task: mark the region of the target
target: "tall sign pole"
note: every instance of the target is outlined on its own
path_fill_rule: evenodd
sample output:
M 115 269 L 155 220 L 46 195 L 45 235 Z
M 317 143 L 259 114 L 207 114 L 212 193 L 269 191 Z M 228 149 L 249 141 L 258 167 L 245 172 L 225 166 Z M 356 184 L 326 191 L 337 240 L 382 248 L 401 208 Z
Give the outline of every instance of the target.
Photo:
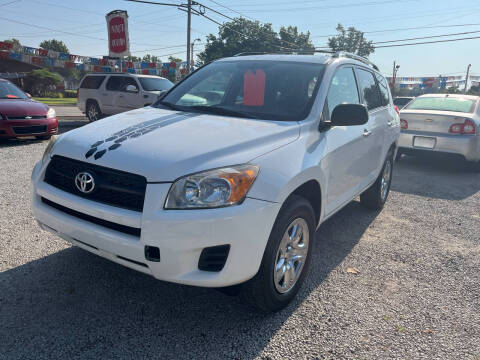
M 187 9 L 188 16 L 187 17 L 187 73 L 190 73 L 191 69 L 190 68 L 190 59 L 191 43 L 190 45 L 191 39 L 191 12 L 192 0 L 188 0 Z
M 464 92 L 466 95 L 468 87 L 469 74 L 471 66 L 471 64 L 469 64 L 467 68 L 467 69 L 465 84 Z

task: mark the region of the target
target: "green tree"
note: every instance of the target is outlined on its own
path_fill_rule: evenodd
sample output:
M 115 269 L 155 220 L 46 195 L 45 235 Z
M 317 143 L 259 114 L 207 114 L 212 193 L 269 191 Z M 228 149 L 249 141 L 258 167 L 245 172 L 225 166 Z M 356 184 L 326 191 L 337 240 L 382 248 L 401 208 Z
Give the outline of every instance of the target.
M 303 51 L 307 52 L 312 51 L 312 54 L 315 48 L 310 38 L 310 32 L 302 33 L 303 32 L 298 33 L 298 28 L 295 26 L 289 26 L 287 27 L 281 27 L 279 31 L 280 45 L 284 46 L 287 49 L 293 49 L 297 50 L 301 49 Z
M 350 27 L 346 30 L 340 23 L 336 28 L 338 35 L 328 38 L 328 45 L 332 51 L 345 51 L 361 56 L 367 57 L 376 50 L 372 41 L 369 41 L 365 38 L 364 33 L 358 30 L 354 27 Z
M 480 85 L 474 85 L 469 89 L 468 94 L 475 95 L 480 95 Z
M 27 92 L 29 92 L 33 95 L 46 96 L 48 92 L 55 90 L 55 87 L 61 83 L 62 79 L 60 75 L 56 73 L 51 72 L 45 69 L 32 70 L 24 80 L 25 88 Z
M 11 38 L 13 39 L 8 39 L 3 41 L 9 43 L 13 44 L 14 47 L 18 47 L 22 45 L 21 44 L 19 40 L 15 38 Z
M 161 59 L 155 55 L 147 54 L 143 56 L 142 61 L 147 62 L 161 62 Z
M 125 59 L 126 61 L 139 62 L 143 60 L 139 57 L 135 56 L 129 56 L 125 57 Z
M 290 26 L 281 28 L 279 33 L 275 32 L 271 24 L 263 24 L 258 21 L 251 21 L 244 18 L 237 18 L 232 21 L 225 24 L 219 27 L 218 35 L 210 34 L 206 37 L 206 43 L 205 50 L 198 55 L 199 62 L 204 63 L 223 57 L 233 56 L 233 55 L 244 52 L 277 52 L 283 50 L 313 50 L 314 47 L 310 39 L 310 33 L 299 33 L 297 28 Z
M 66 53 L 70 53 L 68 48 L 64 42 L 60 40 L 53 39 L 51 40 L 45 40 L 40 43 L 39 47 L 43 49 L 49 50 Z
M 170 62 L 172 62 L 173 61 L 177 63 L 180 62 L 182 62 L 182 59 L 176 57 L 170 56 L 168 58 L 169 63 Z

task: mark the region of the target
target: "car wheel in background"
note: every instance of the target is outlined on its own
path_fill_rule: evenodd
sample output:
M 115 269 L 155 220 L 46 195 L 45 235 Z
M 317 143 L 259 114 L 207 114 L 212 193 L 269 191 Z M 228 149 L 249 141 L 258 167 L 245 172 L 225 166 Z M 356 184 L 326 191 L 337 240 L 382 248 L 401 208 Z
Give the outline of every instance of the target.
M 295 297 L 301 286 L 308 271 L 315 234 L 315 217 L 313 208 L 307 200 L 299 196 L 291 196 L 282 207 L 274 225 L 265 250 L 260 268 L 254 278 L 243 284 L 240 295 L 249 304 L 264 312 L 270 312 L 277 311 L 285 307 Z
M 393 152 L 389 151 L 381 172 L 374 184 L 363 193 L 360 196 L 361 204 L 369 208 L 376 210 L 382 209 L 388 197 L 390 189 L 392 179 L 393 171 Z
M 102 114 L 97 102 L 93 100 L 89 100 L 87 103 L 86 109 L 86 113 L 88 118 L 90 122 L 93 122 L 98 120 L 102 118 Z
M 51 137 L 51 135 L 43 135 L 41 136 L 36 136 L 36 139 L 41 140 L 49 140 Z

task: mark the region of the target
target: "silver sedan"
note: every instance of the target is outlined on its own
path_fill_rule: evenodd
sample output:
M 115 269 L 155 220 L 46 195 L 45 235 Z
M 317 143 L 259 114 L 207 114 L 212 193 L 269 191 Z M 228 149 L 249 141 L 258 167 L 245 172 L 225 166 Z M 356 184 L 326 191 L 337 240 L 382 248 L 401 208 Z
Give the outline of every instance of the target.
M 410 103 L 400 112 L 401 126 L 402 130 L 399 141 L 399 154 L 410 154 L 425 151 L 455 154 L 460 155 L 469 161 L 480 164 L 480 96 L 441 94 L 429 94 L 420 96 Z

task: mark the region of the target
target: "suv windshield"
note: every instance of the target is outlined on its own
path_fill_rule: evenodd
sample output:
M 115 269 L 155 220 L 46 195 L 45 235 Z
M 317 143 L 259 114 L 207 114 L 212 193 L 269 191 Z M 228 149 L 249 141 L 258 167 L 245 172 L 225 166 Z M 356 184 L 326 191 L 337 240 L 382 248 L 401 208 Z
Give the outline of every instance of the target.
M 0 81 L 0 99 L 28 99 L 27 95 L 22 91 L 14 85 L 12 83 L 4 81 Z
M 142 88 L 146 91 L 161 91 L 168 90 L 173 87 L 173 83 L 168 80 L 169 79 L 157 78 L 153 78 L 139 77 L 138 80 L 140 81 Z
M 470 99 L 465 98 L 449 97 L 425 97 L 421 98 L 417 98 L 404 109 L 411 110 L 426 110 L 449 111 L 455 112 L 470 113 L 474 111 L 475 101 Z
M 299 121 L 307 117 L 312 106 L 325 66 L 322 64 L 312 63 L 260 60 L 262 61 L 239 60 L 214 62 L 197 71 L 174 88 L 157 106 L 162 105 L 178 110 L 209 113 L 222 115 L 261 119 Z

